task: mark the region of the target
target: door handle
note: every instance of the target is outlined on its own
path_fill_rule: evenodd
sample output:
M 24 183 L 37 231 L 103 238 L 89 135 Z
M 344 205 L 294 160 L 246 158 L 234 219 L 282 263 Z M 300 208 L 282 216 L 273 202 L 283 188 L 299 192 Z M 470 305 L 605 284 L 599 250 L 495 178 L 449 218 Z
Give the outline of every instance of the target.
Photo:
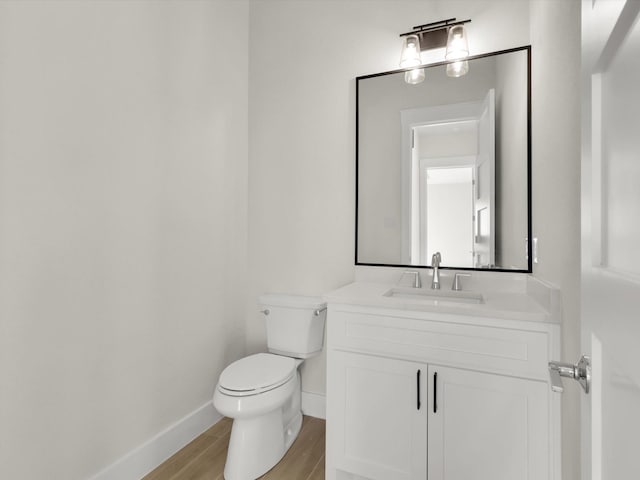
M 591 381 L 591 362 L 588 356 L 583 355 L 580 359 L 577 364 L 573 364 L 554 361 L 548 362 L 551 386 L 552 391 L 562 393 L 564 389 L 562 382 L 561 377 L 571 378 L 577 381 L 582 387 L 587 395 L 589 394 Z
M 418 369 L 417 372 L 416 376 L 417 384 L 417 410 L 420 410 L 421 406 L 421 398 L 420 391 L 421 383 L 420 378 L 421 374 L 421 370 Z

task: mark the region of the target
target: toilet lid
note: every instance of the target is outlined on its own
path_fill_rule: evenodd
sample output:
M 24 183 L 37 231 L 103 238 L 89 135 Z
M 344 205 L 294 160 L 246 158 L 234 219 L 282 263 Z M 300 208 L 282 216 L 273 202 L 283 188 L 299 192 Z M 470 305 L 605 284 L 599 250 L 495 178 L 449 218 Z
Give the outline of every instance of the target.
M 296 361 L 292 358 L 272 354 L 262 353 L 258 353 L 241 359 L 231 364 L 225 368 L 220 377 L 219 381 L 219 385 L 226 390 L 237 392 L 253 392 L 257 390 L 264 390 L 286 382 L 295 373 L 296 367 Z

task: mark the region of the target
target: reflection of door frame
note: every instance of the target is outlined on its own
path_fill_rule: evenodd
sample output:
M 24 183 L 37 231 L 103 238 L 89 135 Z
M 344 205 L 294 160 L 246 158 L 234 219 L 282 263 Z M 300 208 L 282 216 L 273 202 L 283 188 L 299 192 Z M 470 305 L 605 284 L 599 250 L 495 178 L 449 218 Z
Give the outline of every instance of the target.
M 469 219 L 472 223 L 470 242 L 470 249 L 473 250 L 474 246 L 474 242 L 473 233 L 475 229 L 474 221 L 475 203 L 475 199 L 476 155 L 455 155 L 457 156 L 426 158 L 419 160 L 419 191 L 418 196 L 419 200 L 418 204 L 419 218 L 427 220 L 420 223 L 419 230 L 419 264 L 426 264 L 429 260 L 425 246 L 427 234 L 426 225 L 428 223 L 428 215 L 423 209 L 426 205 L 426 199 L 427 191 L 426 171 L 430 168 L 471 168 L 474 188 L 472 195 L 472 201 L 469 212 Z M 470 251 L 473 259 L 473 251 Z
M 401 110 L 401 248 L 401 263 L 406 265 L 417 264 L 421 262 L 411 260 L 419 258 L 419 212 L 412 206 L 418 204 L 419 183 L 415 174 L 418 166 L 413 160 L 413 146 L 412 135 L 415 127 L 444 123 L 477 120 L 482 112 L 483 99 L 478 101 Z
M 495 268 L 495 219 L 496 215 L 495 198 L 495 91 L 490 89 L 482 103 L 482 107 L 478 122 L 478 138 L 476 184 L 476 193 L 474 218 L 477 227 L 473 250 L 476 256 L 474 260 L 474 267 L 485 268 Z M 487 235 L 481 234 L 486 230 Z M 480 214 L 485 211 L 485 216 Z

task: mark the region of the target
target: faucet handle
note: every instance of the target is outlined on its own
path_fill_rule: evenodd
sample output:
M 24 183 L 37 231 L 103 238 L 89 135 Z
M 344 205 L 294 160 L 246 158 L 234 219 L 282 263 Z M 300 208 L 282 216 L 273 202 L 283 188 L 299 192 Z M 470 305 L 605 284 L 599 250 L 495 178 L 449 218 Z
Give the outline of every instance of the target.
M 414 275 L 414 279 L 413 286 L 415 288 L 421 288 L 421 281 L 420 274 L 418 271 L 414 270 L 407 270 L 403 272 L 399 283 L 401 282 L 405 275 Z
M 462 289 L 461 283 L 460 281 L 460 277 L 471 277 L 471 274 L 465 273 L 454 273 L 454 278 L 451 289 L 454 291 L 461 291 Z

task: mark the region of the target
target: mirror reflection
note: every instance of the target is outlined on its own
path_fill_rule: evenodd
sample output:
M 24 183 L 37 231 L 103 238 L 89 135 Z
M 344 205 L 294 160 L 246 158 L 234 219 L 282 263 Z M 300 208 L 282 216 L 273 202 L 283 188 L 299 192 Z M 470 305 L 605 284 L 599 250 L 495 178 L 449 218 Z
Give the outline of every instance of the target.
M 358 174 L 357 241 L 356 264 L 429 266 L 433 253 L 440 252 L 445 267 L 531 271 L 527 256 L 529 232 L 529 202 L 528 179 L 529 157 L 529 48 L 524 48 L 469 59 L 469 73 L 455 79 L 446 75 L 446 64 L 425 68 L 426 80 L 416 85 L 405 83 L 404 72 L 392 72 L 358 78 Z

